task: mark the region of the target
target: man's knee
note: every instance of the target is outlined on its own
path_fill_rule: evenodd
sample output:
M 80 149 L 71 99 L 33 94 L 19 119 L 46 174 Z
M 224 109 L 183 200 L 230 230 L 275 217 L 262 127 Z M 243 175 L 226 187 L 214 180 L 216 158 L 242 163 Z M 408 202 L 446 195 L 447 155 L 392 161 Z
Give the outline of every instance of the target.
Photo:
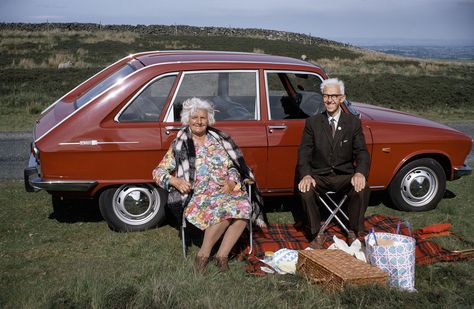
M 363 200 L 364 199 L 368 196 L 369 190 L 370 189 L 366 186 L 365 188 L 358 192 L 357 193 L 353 187 L 352 187 L 350 191 L 348 193 L 348 197 L 351 198 L 355 198 Z
M 317 192 L 312 188 L 313 189 L 307 190 L 309 191 L 303 192 L 299 191 L 299 195 L 303 203 L 304 202 L 312 202 L 316 200 L 318 196 Z

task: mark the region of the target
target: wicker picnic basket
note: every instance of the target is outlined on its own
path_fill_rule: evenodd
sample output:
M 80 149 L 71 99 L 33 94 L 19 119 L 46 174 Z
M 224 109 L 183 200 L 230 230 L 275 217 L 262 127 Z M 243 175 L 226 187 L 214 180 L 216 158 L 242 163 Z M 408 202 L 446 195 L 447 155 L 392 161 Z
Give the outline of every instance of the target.
M 349 285 L 354 285 L 377 284 L 386 285 L 387 281 L 387 273 L 376 267 L 358 260 L 354 257 L 340 250 L 300 250 L 298 256 L 298 262 L 296 266 L 297 273 L 311 280 L 311 281 L 322 285 L 324 290 L 332 292 L 338 291 Z

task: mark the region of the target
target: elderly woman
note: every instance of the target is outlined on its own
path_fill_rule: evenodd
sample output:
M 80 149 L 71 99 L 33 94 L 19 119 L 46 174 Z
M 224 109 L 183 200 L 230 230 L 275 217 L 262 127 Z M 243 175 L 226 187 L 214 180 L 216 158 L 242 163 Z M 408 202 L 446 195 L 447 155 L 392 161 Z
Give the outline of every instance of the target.
M 252 173 L 247 166 L 239 149 L 228 135 L 210 126 L 214 124 L 214 108 L 209 102 L 195 97 L 184 101 L 181 119 L 184 127 L 180 130 L 168 151 L 158 166 L 153 172 L 153 177 L 159 186 L 169 191 L 168 200 L 168 205 L 171 209 L 184 211 L 186 220 L 205 232 L 202 245 L 195 259 L 194 267 L 198 272 L 203 272 L 208 264 L 211 251 L 216 242 L 223 236 L 221 244 L 214 258 L 220 271 L 228 271 L 228 255 L 245 228 L 251 213 L 251 206 L 242 181 L 247 178 L 254 180 Z M 261 202 L 261 197 L 257 196 L 255 200 Z M 259 224 L 264 222 L 259 218 Z

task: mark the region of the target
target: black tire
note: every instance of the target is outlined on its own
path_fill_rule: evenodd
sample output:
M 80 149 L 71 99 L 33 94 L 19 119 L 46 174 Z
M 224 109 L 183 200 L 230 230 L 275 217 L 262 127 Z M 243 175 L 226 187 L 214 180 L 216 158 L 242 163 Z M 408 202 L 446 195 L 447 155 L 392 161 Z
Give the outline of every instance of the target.
M 407 211 L 425 211 L 433 209 L 436 207 L 444 195 L 446 186 L 446 175 L 441 165 L 436 160 L 429 158 L 413 160 L 401 168 L 396 175 L 389 186 L 388 191 L 389 196 L 392 203 L 397 209 Z
M 165 191 L 150 184 L 126 184 L 119 187 L 108 188 L 101 193 L 99 199 L 99 206 L 101 214 L 108 224 L 111 229 L 115 231 L 125 232 L 134 231 L 143 231 L 160 225 L 165 220 L 165 206 L 167 198 Z

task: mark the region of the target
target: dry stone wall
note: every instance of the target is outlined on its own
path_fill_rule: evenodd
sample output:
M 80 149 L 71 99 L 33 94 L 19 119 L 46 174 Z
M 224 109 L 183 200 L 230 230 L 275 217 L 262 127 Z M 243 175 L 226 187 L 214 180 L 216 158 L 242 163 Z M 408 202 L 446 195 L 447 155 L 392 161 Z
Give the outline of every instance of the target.
M 218 36 L 254 38 L 270 40 L 279 40 L 291 42 L 296 42 L 311 45 L 327 44 L 336 45 L 347 46 L 346 44 L 298 33 L 263 29 L 249 28 L 204 27 L 200 27 L 183 25 L 106 25 L 89 23 L 0 23 L 0 31 L 7 30 L 34 31 L 93 31 L 104 30 L 120 32 L 128 31 L 144 34 L 170 36 Z

